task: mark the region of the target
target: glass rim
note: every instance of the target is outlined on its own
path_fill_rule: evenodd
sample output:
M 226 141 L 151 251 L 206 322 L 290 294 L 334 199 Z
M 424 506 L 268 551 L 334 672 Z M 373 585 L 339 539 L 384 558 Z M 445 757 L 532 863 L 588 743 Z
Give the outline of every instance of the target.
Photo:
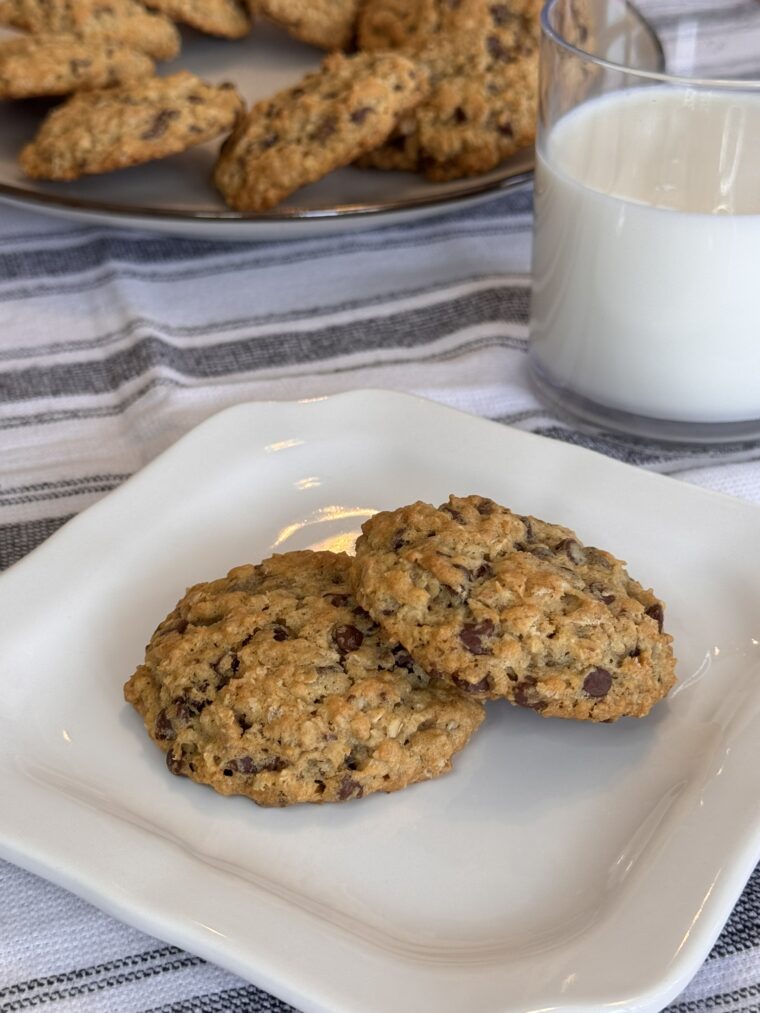
M 696 88 L 710 88 L 737 91 L 760 91 L 760 79 L 740 79 L 701 77 L 674 74 L 663 71 L 646 70 L 610 60 L 584 50 L 565 39 L 553 26 L 550 21 L 550 13 L 566 0 L 546 0 L 541 12 L 540 20 L 542 34 L 556 45 L 578 58 L 605 69 L 626 73 L 640 78 L 666 84 L 686 86 Z M 651 33 L 664 58 L 664 53 L 658 36 L 647 19 L 630 0 L 623 0 L 625 5 Z

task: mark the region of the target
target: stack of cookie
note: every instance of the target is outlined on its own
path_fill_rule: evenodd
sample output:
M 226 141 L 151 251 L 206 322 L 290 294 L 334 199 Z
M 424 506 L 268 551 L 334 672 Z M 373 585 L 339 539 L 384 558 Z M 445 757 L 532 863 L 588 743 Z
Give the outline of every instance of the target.
M 486 172 L 534 140 L 536 118 L 540 0 L 510 0 L 498 3 L 488 0 L 419 0 L 411 4 L 403 0 L 367 0 L 358 17 L 358 47 L 372 52 L 390 47 L 411 57 L 426 69 L 430 83 L 429 93 L 412 115 L 402 120 L 387 142 L 363 158 L 360 164 L 371 167 L 423 172 L 430 180 L 443 181 Z
M 603 550 L 583 545 L 569 529 L 517 514 L 484 497 L 452 497 L 439 508 L 421 502 L 376 515 L 364 525 L 354 557 L 326 552 L 292 552 L 232 570 L 226 578 L 192 587 L 151 637 L 144 662 L 125 685 L 125 697 L 143 717 L 149 735 L 166 753 L 168 769 L 228 794 L 241 794 L 267 806 L 349 800 L 377 791 L 389 792 L 443 774 L 484 718 L 484 701 L 501 698 L 545 716 L 609 722 L 624 716 L 643 717 L 671 689 L 675 678 L 670 636 L 663 632 L 663 604 L 628 575 L 622 563 Z
M 20 162 L 28 176 L 69 181 L 85 174 L 104 172 L 171 155 L 229 132 L 243 112 L 244 103 L 231 85 L 213 86 L 184 71 L 168 77 L 156 77 L 154 60 L 173 60 L 180 52 L 181 39 L 175 21 L 182 21 L 203 32 L 233 39 L 248 33 L 252 22 L 249 10 L 238 0 L 218 0 L 214 4 L 195 0 L 151 0 L 148 6 L 131 0 L 0 0 L 0 23 L 26 33 L 0 43 L 0 99 L 72 96 L 47 115 L 35 140 L 21 151 Z
M 420 172 L 437 181 L 485 172 L 534 139 L 539 0 L 292 0 L 113 0 L 0 0 L 0 22 L 29 34 L 0 43 L 0 98 L 15 99 L 43 96 L 74 96 L 47 115 L 35 139 L 21 152 L 20 165 L 31 178 L 67 180 L 163 158 L 227 133 L 214 173 L 214 183 L 231 208 L 256 213 L 272 207 L 299 188 L 347 164 Z M 254 12 L 279 24 L 301 40 L 328 50 L 357 50 L 349 55 L 333 51 L 318 71 L 247 111 L 232 84 L 214 87 L 187 73 L 156 78 L 154 60 L 172 60 L 181 48 L 175 21 L 223 38 L 240 38 L 252 30 Z

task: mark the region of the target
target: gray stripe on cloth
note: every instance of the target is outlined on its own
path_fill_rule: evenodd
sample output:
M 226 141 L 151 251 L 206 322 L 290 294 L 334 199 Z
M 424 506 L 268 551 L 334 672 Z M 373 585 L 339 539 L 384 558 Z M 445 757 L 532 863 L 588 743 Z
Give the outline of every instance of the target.
M 194 385 L 169 377 L 155 377 L 128 396 L 115 403 L 87 408 L 62 409 L 31 414 L 7 415 L 0 416 L 0 431 L 27 428 L 65 421 L 82 421 L 88 419 L 117 417 L 153 390 L 162 388 L 182 390 L 195 389 Z M 318 368 L 311 368 L 308 373 L 309 377 L 336 375 L 399 365 L 417 365 L 427 363 L 452 361 L 475 352 L 490 348 L 502 348 L 525 353 L 527 339 L 514 336 L 500 336 L 492 335 L 486 338 L 467 341 L 439 352 L 418 356 L 401 356 L 370 361 L 363 360 L 340 367 L 328 364 Z M 268 374 L 267 380 L 278 379 L 277 374 Z M 240 382 L 240 378 L 232 376 L 229 380 L 233 383 Z
M 99 394 L 116 390 L 151 370 L 164 368 L 186 377 L 209 379 L 287 366 L 304 366 L 354 354 L 358 346 L 363 352 L 382 349 L 413 348 L 432 344 L 446 334 L 488 322 L 527 319 L 529 290 L 523 286 L 469 293 L 453 300 L 374 319 L 364 319 L 330 326 L 314 332 L 285 331 L 197 348 L 178 348 L 157 337 L 145 337 L 101 360 L 29 367 L 0 374 L 0 403 Z
M 0 361 L 7 360 L 39 359 L 44 356 L 103 348 L 132 337 L 141 330 L 154 330 L 168 337 L 182 338 L 221 334 L 230 331 L 304 321 L 317 321 L 323 317 L 373 307 L 387 306 L 407 300 L 473 284 L 480 283 L 479 291 L 513 289 L 530 289 L 530 281 L 511 278 L 509 282 L 500 281 L 487 288 L 482 285 L 483 277 L 475 275 L 458 278 L 454 281 L 439 282 L 413 288 L 395 290 L 393 295 L 381 294 L 360 299 L 321 304 L 314 307 L 225 319 L 194 325 L 176 325 L 143 317 L 134 317 L 121 327 L 90 338 L 51 342 L 45 345 L 15 345 L 0 349 Z M 527 303 L 524 314 L 514 322 L 527 322 Z
M 602 453 L 609 457 L 637 466 L 653 467 L 666 464 L 670 466 L 667 470 L 671 472 L 697 466 L 701 463 L 710 464 L 719 463 L 726 458 L 734 459 L 740 454 L 742 460 L 760 459 L 760 442 L 756 441 L 717 445 L 709 448 L 703 445 L 670 447 L 609 434 L 584 432 L 566 428 L 557 424 L 532 429 L 538 434 Z
M 281 266 L 354 252 L 398 246 L 419 245 L 427 233 L 436 240 L 449 235 L 482 234 L 484 226 L 477 227 L 479 219 L 492 220 L 493 226 L 506 233 L 530 231 L 531 190 L 515 200 L 515 195 L 493 200 L 473 209 L 473 213 L 459 212 L 423 219 L 397 232 L 394 227 L 309 241 L 296 245 L 285 242 L 252 245 L 124 233 L 87 233 L 82 243 L 59 247 L 42 246 L 0 253 L 0 280 L 12 281 L 59 277 L 84 273 L 107 263 L 159 266 L 201 261 L 226 256 L 234 258 L 231 262 L 217 266 L 217 270 L 238 270 L 242 267 Z M 148 280 L 174 280 L 197 276 L 198 270 L 180 270 L 140 276 Z M 461 223 L 466 225 L 466 229 L 448 228 Z M 245 257 L 240 257 L 241 251 L 248 251 Z M 124 276 L 136 276 L 125 270 Z
M 728 992 L 720 993 L 699 999 L 689 1000 L 673 1004 L 665 1008 L 662 1013 L 694 1013 L 701 1010 L 726 1010 L 731 1009 L 732 1013 L 756 1013 L 760 1008 L 760 1003 L 756 1002 L 749 1005 L 741 1005 L 744 1001 L 755 998 L 760 998 L 760 982 L 753 985 L 739 988 Z
M 35 997 L 40 993 L 44 993 L 63 985 L 79 983 L 95 976 L 106 975 L 128 968 L 139 968 L 166 957 L 175 956 L 183 956 L 184 952 L 178 947 L 168 944 L 109 961 L 39 978 L 28 979 L 0 989 L 0 999 L 6 999 L 10 996 L 27 996 L 34 993 L 36 1002 L 43 1001 Z
M 43 258 L 50 254 L 49 241 L 80 239 L 90 244 L 99 244 L 99 252 L 109 254 L 101 260 L 115 259 L 131 262 L 166 262 L 217 255 L 221 253 L 236 253 L 246 248 L 271 253 L 277 250 L 286 250 L 293 245 L 291 241 L 274 241 L 246 244 L 238 242 L 212 241 L 138 232 L 131 230 L 105 230 L 95 227 L 79 227 L 74 229 L 51 232 L 17 232 L 0 237 L 0 249 L 19 243 L 38 242 L 42 244 L 37 250 L 24 251 L 34 260 L 37 251 Z M 511 217 L 530 214 L 532 210 L 532 187 L 527 184 L 518 189 L 495 195 L 490 199 L 464 209 L 446 211 L 429 217 L 405 222 L 402 227 L 404 232 L 425 231 L 430 228 L 462 221 L 471 222 L 490 220 L 496 214 Z M 345 235 L 329 235 L 317 239 L 303 240 L 297 245 L 326 247 L 339 252 L 346 239 Z M 371 236 L 385 238 L 400 226 L 388 226 L 362 234 L 368 240 Z M 57 258 L 54 262 L 61 270 L 64 266 Z M 180 256 L 175 256 L 176 250 L 181 250 Z M 0 256 L 0 267 L 5 261 Z
M 0 1004 L 0 1013 L 13 1013 L 45 1005 L 115 988 L 175 971 L 202 963 L 201 958 L 182 953 L 163 962 L 109 974 L 103 978 L 96 978 L 78 983 L 62 984 L 46 992 L 25 996 Z
M 538 408 L 496 416 L 493 420 L 504 424 L 518 426 L 535 434 L 558 440 L 603 454 L 614 459 L 667 474 L 675 474 L 679 471 L 725 463 L 760 460 L 760 440 L 734 444 L 698 445 L 691 446 L 683 445 L 671 446 L 643 441 L 630 437 L 603 432 L 578 431 L 562 423 L 546 409 Z
M 76 280 L 69 283 L 26 285 L 16 288 L 0 288 L 0 302 L 58 295 L 78 295 L 118 280 L 129 279 L 158 284 L 179 282 L 236 273 L 262 267 L 268 268 L 290 266 L 305 262 L 313 263 L 324 258 L 342 257 L 363 252 L 381 252 L 390 256 L 393 250 L 422 248 L 451 240 L 470 237 L 479 238 L 490 235 L 508 235 L 531 232 L 531 224 L 527 217 L 524 222 L 515 223 L 506 218 L 489 227 L 455 229 L 429 233 L 425 238 L 402 232 L 381 243 L 359 242 L 352 243 L 345 241 L 339 246 L 323 250 L 296 249 L 278 256 L 273 253 L 261 253 L 232 261 L 210 262 L 199 268 L 157 272 L 152 269 L 111 268 L 87 280 Z
M 251 985 L 198 996 L 186 1000 L 155 1007 L 142 1011 L 142 1013 L 299 1013 L 293 1007 Z
M 37 483 L 25 486 L 0 489 L 0 508 L 61 499 L 73 496 L 101 494 L 112 490 L 128 478 L 129 474 L 98 475 L 54 482 Z
M 47 518 L 31 521 L 0 525 L 0 571 L 21 559 L 49 537 L 75 515 L 71 514 L 63 517 Z

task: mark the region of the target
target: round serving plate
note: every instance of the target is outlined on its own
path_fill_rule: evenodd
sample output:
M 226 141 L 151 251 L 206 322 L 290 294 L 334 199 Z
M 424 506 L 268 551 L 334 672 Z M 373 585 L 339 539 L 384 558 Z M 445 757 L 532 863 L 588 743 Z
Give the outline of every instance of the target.
M 524 185 L 531 180 L 535 153 L 527 148 L 487 174 L 437 185 L 415 174 L 344 168 L 301 190 L 273 210 L 263 214 L 244 214 L 227 209 L 209 179 L 219 147 L 218 140 L 164 160 L 67 183 L 55 183 L 26 179 L 17 163 L 18 152 L 34 135 L 50 104 L 42 101 L 0 102 L 0 199 L 11 204 L 93 224 L 135 228 L 215 240 L 271 240 L 303 238 L 391 225 L 480 202 L 501 192 Z M 317 68 L 324 54 L 295 40 L 275 26 L 259 21 L 248 38 L 232 42 L 183 32 L 183 51 L 175 61 L 159 66 L 162 75 L 186 68 L 212 82 L 233 81 L 249 104 L 297 82 L 306 73 Z M 633 33 L 655 64 L 662 56 L 656 36 L 633 8 L 621 3 L 618 21 L 626 33 Z

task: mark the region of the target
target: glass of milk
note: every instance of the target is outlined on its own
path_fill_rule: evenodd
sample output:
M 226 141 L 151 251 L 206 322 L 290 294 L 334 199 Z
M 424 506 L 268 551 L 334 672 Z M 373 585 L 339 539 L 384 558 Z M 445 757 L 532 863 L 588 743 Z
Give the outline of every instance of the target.
M 548 0 L 542 19 L 540 108 L 536 155 L 533 290 L 530 336 L 530 369 L 540 395 L 561 413 L 614 430 L 669 440 L 707 442 L 760 437 L 760 81 L 732 76 L 749 63 L 747 52 L 760 53 L 760 4 L 750 19 L 754 44 L 735 32 L 715 48 L 716 14 L 701 3 L 705 27 L 685 3 L 679 19 L 670 3 L 662 26 L 669 71 L 652 67 L 651 49 L 645 53 L 625 31 L 613 30 L 610 0 Z M 657 3 L 649 0 L 655 26 Z

